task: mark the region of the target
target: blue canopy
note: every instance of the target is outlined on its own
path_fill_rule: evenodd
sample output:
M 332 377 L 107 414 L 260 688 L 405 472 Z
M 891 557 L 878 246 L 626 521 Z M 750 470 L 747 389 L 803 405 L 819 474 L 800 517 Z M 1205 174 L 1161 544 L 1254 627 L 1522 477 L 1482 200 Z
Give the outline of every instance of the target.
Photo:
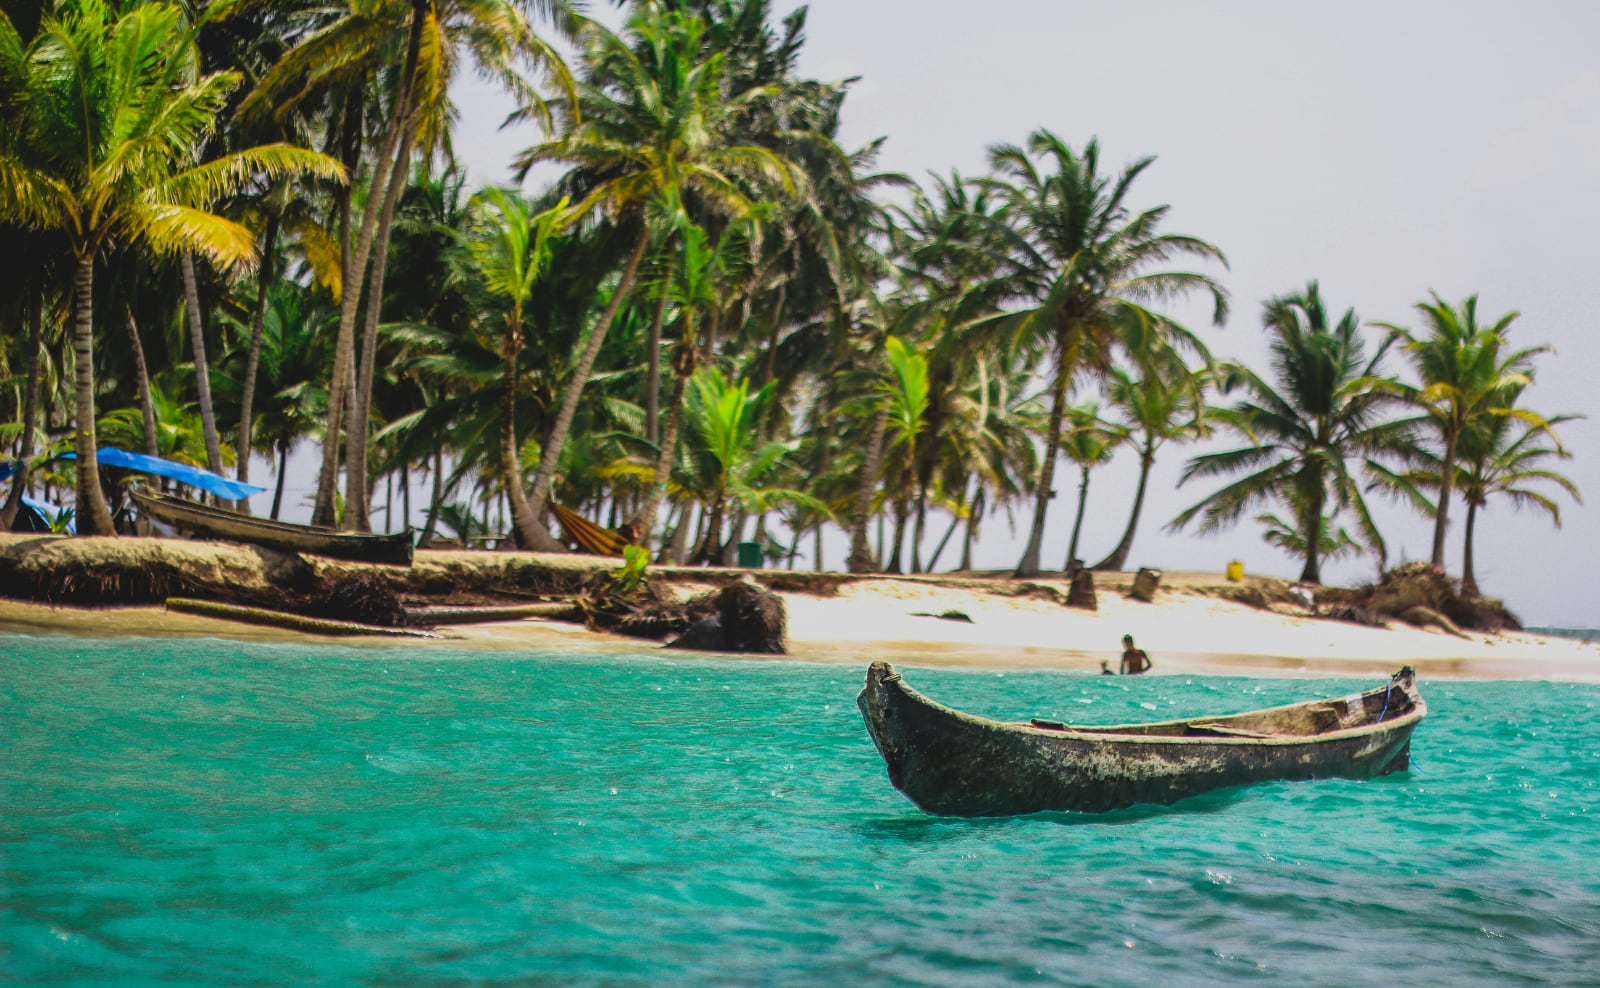
M 13 459 L 4 462 L 0 462 L 0 481 L 7 479 L 17 470 L 17 461 Z
M 157 457 L 133 453 L 110 447 L 100 447 L 97 452 L 98 462 L 103 465 L 132 470 L 176 480 L 227 500 L 242 500 L 251 495 L 263 492 L 266 488 L 232 480 L 199 468 Z M 66 453 L 62 458 L 75 459 L 75 453 Z

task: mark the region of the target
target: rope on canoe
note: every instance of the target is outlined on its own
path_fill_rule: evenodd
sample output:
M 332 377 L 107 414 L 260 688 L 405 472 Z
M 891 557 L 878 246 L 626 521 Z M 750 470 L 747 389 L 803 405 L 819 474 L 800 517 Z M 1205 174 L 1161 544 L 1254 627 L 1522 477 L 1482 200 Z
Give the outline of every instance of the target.
M 1377 723 L 1382 723 L 1389 707 L 1393 684 L 1392 680 L 1386 688 L 1385 700 L 1383 708 L 1376 722 Z

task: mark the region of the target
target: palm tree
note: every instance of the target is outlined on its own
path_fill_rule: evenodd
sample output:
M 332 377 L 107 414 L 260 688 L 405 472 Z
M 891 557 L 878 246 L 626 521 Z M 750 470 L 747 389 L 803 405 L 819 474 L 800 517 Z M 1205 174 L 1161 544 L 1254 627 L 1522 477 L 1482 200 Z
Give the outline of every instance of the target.
M 604 208 L 618 225 L 632 225 L 638 232 L 608 305 L 595 325 L 568 381 L 557 416 L 545 438 L 529 504 L 535 516 L 541 515 L 585 384 L 617 310 L 627 298 L 652 234 L 647 212 L 671 218 L 681 211 L 691 195 L 729 216 L 746 216 L 754 207 L 743 181 L 794 189 L 790 167 L 770 149 L 739 143 L 737 125 L 743 112 L 766 94 L 761 88 L 727 93 L 723 81 L 726 56 L 703 45 L 704 20 L 649 4 L 636 9 L 620 37 L 594 24 L 587 28 L 586 76 L 580 81 L 566 131 L 557 138 L 525 150 L 516 161 L 521 174 L 540 162 L 559 162 L 573 166 L 563 183 L 577 194 L 577 214 Z
M 1101 571 L 1120 571 L 1125 567 L 1143 506 L 1149 477 L 1157 451 L 1168 442 L 1191 442 L 1207 434 L 1203 394 L 1208 382 L 1208 371 L 1193 371 L 1181 361 L 1170 356 L 1165 359 L 1147 360 L 1139 378 L 1122 368 L 1115 369 L 1111 374 L 1110 400 L 1124 415 L 1130 440 L 1137 448 L 1140 466 L 1139 479 L 1128 523 L 1123 536 L 1108 556 L 1092 568 Z
M 1492 495 L 1506 495 L 1517 509 L 1528 505 L 1549 515 L 1558 528 L 1561 523 L 1559 505 L 1552 496 L 1536 488 L 1541 483 L 1553 484 L 1581 504 L 1581 498 L 1574 482 L 1549 467 L 1551 460 L 1571 458 L 1554 433 L 1554 426 L 1582 417 L 1577 415 L 1537 416 L 1539 424 L 1532 424 L 1512 414 L 1487 414 L 1476 417 L 1461 434 L 1457 446 L 1458 460 L 1453 487 L 1459 491 L 1468 508 L 1463 541 L 1463 591 L 1474 596 L 1479 592 L 1475 572 L 1475 531 L 1477 515 Z M 1425 513 L 1434 513 L 1438 509 L 1422 492 L 1439 490 L 1441 479 L 1441 457 L 1429 450 L 1415 468 L 1402 472 L 1385 472 L 1380 478 L 1384 488 L 1406 499 Z M 1492 399 L 1497 408 L 1515 409 L 1524 387 L 1516 384 Z
M 889 336 L 885 342 L 885 354 L 888 372 L 879 386 L 883 408 L 887 413 L 886 423 L 889 443 L 886 453 L 897 465 L 898 493 L 895 499 L 895 526 L 891 556 L 886 568 L 891 573 L 901 573 L 901 554 L 912 491 L 915 486 L 913 474 L 917 460 L 917 437 L 924 431 L 924 417 L 929 405 L 928 361 L 925 356 L 912 353 L 900 338 Z
M 268 287 L 265 303 L 251 303 L 249 321 L 229 320 L 235 335 L 234 345 L 219 362 L 223 378 L 230 383 L 230 391 L 243 391 L 242 369 L 255 357 L 257 386 L 266 398 L 253 416 L 251 435 L 261 449 L 276 456 L 275 489 L 269 517 L 280 518 L 289 452 L 302 438 L 319 435 L 326 420 L 329 360 L 338 316 L 337 306 L 323 293 L 309 292 L 299 284 L 282 280 Z
M 1379 324 L 1399 337 L 1421 380 L 1421 387 L 1402 389 L 1409 401 L 1423 409 L 1437 431 L 1443 452 L 1439 465 L 1439 495 L 1435 516 L 1431 562 L 1435 567 L 1444 568 L 1445 536 L 1461 437 L 1479 417 L 1511 415 L 1537 427 L 1543 421 L 1530 412 L 1497 404 L 1503 397 L 1531 381 L 1532 357 L 1549 349 L 1542 346 L 1507 352 L 1507 328 L 1519 313 L 1509 312 L 1491 326 L 1478 325 L 1476 295 L 1468 297 L 1459 308 L 1449 306 L 1434 292 L 1432 303 L 1422 302 L 1416 305 L 1428 329 L 1425 337 L 1393 324 Z
M 198 252 L 223 269 L 253 260 L 253 239 L 247 230 L 208 211 L 212 203 L 257 173 L 275 176 L 307 172 L 335 180 L 344 174 L 337 162 L 307 150 L 271 145 L 233 152 L 203 164 L 193 164 L 193 153 L 240 79 L 236 73 L 198 74 L 193 29 L 176 6 L 150 2 L 120 11 L 101 0 L 59 6 L 25 49 L 9 19 L 0 14 L 0 76 L 18 81 L 13 117 L 0 127 L 0 218 L 66 232 L 75 268 L 77 527 L 81 534 L 113 534 L 112 518 L 100 484 L 96 454 L 93 307 L 94 266 L 102 250 L 113 240 L 141 242 L 160 253 Z
M 1048 360 L 1052 366 L 1051 404 L 1029 538 L 1016 575 L 1036 576 L 1070 385 L 1080 375 L 1100 376 L 1109 372 L 1116 352 L 1131 340 L 1141 355 L 1175 347 L 1196 349 L 1197 339 L 1169 318 L 1146 307 L 1146 303 L 1166 301 L 1199 290 L 1212 295 L 1214 323 L 1220 325 L 1228 314 L 1225 290 L 1207 274 L 1150 269 L 1180 255 L 1226 264 L 1221 251 L 1199 238 L 1158 232 L 1169 207 L 1160 206 L 1134 214 L 1126 202 L 1132 184 L 1155 159 L 1141 158 L 1114 177 L 1101 174 L 1098 143 L 1092 139 L 1079 155 L 1052 132 L 1039 130 L 1030 137 L 1027 148 L 1001 144 L 989 152 L 997 177 L 989 181 L 1004 207 L 1003 219 L 1012 231 L 1010 251 L 998 275 L 973 290 L 996 307 L 1019 306 L 982 320 L 980 324 L 994 339 L 1013 341 L 1036 365 Z M 1043 172 L 1034 159 L 1041 158 L 1052 170 Z
M 1062 451 L 1080 470 L 1078 506 L 1063 572 L 1071 571 L 1074 560 L 1078 559 L 1077 552 L 1092 470 L 1110 460 L 1119 446 L 1131 440 L 1133 434 L 1127 426 L 1102 419 L 1098 402 L 1088 402 L 1068 408 L 1066 415 L 1066 430 L 1063 436 Z
M 1474 534 L 1477 514 L 1494 494 L 1509 498 L 1515 507 L 1532 507 L 1547 514 L 1558 528 L 1561 524 L 1559 506 L 1554 498 L 1533 486 L 1540 483 L 1551 484 L 1566 492 L 1576 503 L 1583 503 L 1577 486 L 1568 478 L 1546 465 L 1557 459 L 1569 459 L 1571 455 L 1554 435 L 1553 426 L 1582 417 L 1575 415 L 1539 416 L 1540 424 L 1531 424 L 1511 414 L 1483 416 L 1463 433 L 1457 446 L 1462 464 L 1457 483 L 1468 509 L 1464 531 L 1462 584 L 1465 594 L 1478 594 L 1475 572 Z M 1496 406 L 1514 410 L 1522 387 L 1515 387 L 1495 399 Z
M 781 461 L 799 447 L 795 441 L 764 441 L 757 426 L 773 386 L 769 383 L 752 396 L 745 381 L 730 381 L 714 368 L 704 368 L 692 377 L 684 413 L 690 424 L 690 442 L 680 486 L 700 500 L 707 514 L 706 533 L 695 559 L 710 565 L 719 564 L 726 549 L 721 533 L 730 501 L 747 511 L 764 512 L 779 504 L 793 504 L 826 514 L 827 507 L 804 491 L 767 485 Z
M 504 349 L 505 369 L 501 406 L 500 457 L 502 480 L 509 498 L 518 542 L 529 547 L 539 544 L 541 533 L 523 487 L 515 427 L 515 416 L 518 379 L 517 368 L 524 339 L 524 310 L 536 283 L 545 273 L 551 254 L 551 237 L 566 227 L 570 214 L 565 198 L 550 208 L 535 214 L 523 198 L 491 187 L 481 193 L 477 220 L 466 244 L 472 265 L 486 292 L 510 305 L 505 317 Z
M 1202 514 L 1201 533 L 1228 527 L 1253 505 L 1273 501 L 1288 505 L 1303 533 L 1297 549 L 1306 556 L 1301 580 L 1318 583 L 1329 505 L 1352 508 L 1363 540 L 1382 557 L 1385 547 L 1363 499 L 1361 485 L 1349 461 L 1359 458 L 1370 470 L 1378 457 L 1404 458 L 1415 454 L 1411 420 L 1386 420 L 1383 414 L 1400 402 L 1393 382 L 1379 375 L 1379 366 L 1396 337 L 1386 337 L 1369 359 L 1356 312 L 1348 309 L 1336 324 L 1330 324 L 1316 281 L 1304 293 L 1272 298 L 1264 305 L 1263 322 L 1270 337 L 1275 385 L 1237 364 L 1226 368 L 1223 391 L 1242 385 L 1248 396 L 1236 405 L 1211 411 L 1213 421 L 1239 432 L 1251 445 L 1191 458 L 1180 482 L 1252 471 L 1182 512 L 1170 525 L 1177 530 Z
M 349 0 L 328 16 L 319 9 L 306 26 L 299 43 L 270 70 L 240 108 L 246 118 L 269 115 L 280 124 L 310 100 L 328 97 L 342 106 L 343 120 L 332 124 L 329 132 L 354 131 L 346 146 L 357 150 L 363 117 L 383 120 L 373 152 L 369 192 L 358 225 L 348 215 L 348 199 L 344 204 L 341 311 L 329 414 L 329 442 L 325 445 L 314 519 L 326 523 L 332 516 L 339 460 L 338 431 L 347 426 L 350 448 L 347 455 L 350 526 L 368 529 L 366 462 L 367 433 L 390 230 L 400 196 L 409 181 L 411 158 L 417 147 L 436 152 L 444 145 L 450 113 L 449 84 L 469 55 L 483 76 L 498 81 L 520 101 L 526 115 L 548 122 L 548 109 L 538 91 L 522 76 L 525 68 L 543 72 L 570 98 L 572 81 L 556 49 L 534 30 L 522 4 L 506 0 Z M 560 31 L 570 33 L 573 20 L 564 2 L 543 0 L 531 6 L 550 16 Z M 355 329 L 363 297 L 367 300 L 360 354 L 356 352 Z M 344 390 L 352 377 L 357 390 L 353 401 L 347 401 Z M 347 402 L 354 413 L 350 423 L 342 422 Z

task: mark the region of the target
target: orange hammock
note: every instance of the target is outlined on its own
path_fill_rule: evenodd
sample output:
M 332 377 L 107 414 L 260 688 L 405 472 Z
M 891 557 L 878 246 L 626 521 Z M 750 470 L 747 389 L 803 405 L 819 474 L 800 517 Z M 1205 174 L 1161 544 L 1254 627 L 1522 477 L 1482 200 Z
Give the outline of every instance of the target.
M 631 543 L 625 536 L 614 530 L 602 527 L 557 503 L 551 502 L 551 509 L 562 526 L 564 536 L 589 554 L 620 557 L 624 555 L 624 548 Z

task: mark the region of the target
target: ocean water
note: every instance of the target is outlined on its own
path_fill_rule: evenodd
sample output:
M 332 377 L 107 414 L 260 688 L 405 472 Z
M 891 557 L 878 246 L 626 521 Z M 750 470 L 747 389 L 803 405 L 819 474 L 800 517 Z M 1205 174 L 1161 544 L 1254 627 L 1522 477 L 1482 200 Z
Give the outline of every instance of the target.
M 1568 684 L 1422 681 L 1433 714 L 1414 736 L 1412 772 L 1379 780 L 1268 784 L 1101 816 L 1058 814 L 980 821 L 928 818 L 891 788 L 854 705 L 862 668 L 650 655 L 604 658 L 152 640 L 91 640 L 0 635 L 0 981 L 53 984 L 982 985 L 992 984 L 1203 985 L 1227 981 L 1298 985 L 1596 983 L 1600 959 L 1600 688 Z M 1360 688 L 1360 681 L 976 672 L 902 667 L 914 686 L 955 706 L 997 716 L 1109 722 L 1239 710 Z

